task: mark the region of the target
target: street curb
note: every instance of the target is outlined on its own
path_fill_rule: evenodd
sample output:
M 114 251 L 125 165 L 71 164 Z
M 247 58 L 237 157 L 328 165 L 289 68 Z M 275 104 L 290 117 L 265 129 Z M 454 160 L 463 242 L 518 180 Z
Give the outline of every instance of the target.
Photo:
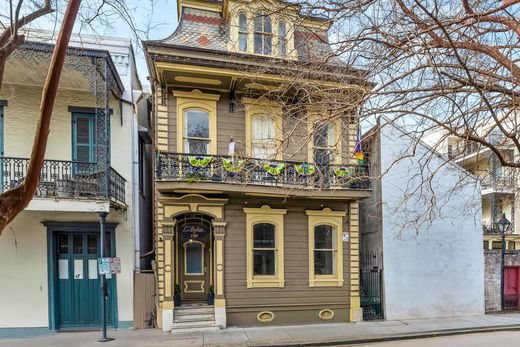
M 340 340 L 317 342 L 299 342 L 279 344 L 254 344 L 253 347 L 291 347 L 334 346 L 343 345 L 366 344 L 381 342 L 404 340 L 421 339 L 435 337 L 460 335 L 477 333 L 481 333 L 505 331 L 516 331 L 520 330 L 520 324 L 511 325 L 479 328 L 481 327 L 458 329 L 450 329 L 431 331 L 426 331 L 419 333 L 412 333 L 397 335 L 376 337 L 364 338 L 356 338 Z

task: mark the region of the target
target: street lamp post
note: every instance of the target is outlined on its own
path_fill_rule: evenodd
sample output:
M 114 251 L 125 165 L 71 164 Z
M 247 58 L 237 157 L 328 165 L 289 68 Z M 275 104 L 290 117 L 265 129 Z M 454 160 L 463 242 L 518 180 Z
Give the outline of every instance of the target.
M 497 223 L 499 226 L 501 234 L 501 274 L 500 291 L 500 295 L 501 311 L 505 310 L 504 309 L 504 278 L 505 256 L 506 245 L 505 238 L 505 234 L 511 223 L 506 217 L 505 213 L 502 213 L 502 217 Z

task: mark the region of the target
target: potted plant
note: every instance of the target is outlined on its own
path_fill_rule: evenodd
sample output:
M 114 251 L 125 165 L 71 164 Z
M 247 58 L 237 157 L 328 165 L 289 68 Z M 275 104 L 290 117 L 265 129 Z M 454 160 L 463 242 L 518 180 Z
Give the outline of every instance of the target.
M 209 288 L 209 292 L 207 296 L 207 301 L 208 305 L 214 305 L 214 297 L 215 299 L 214 288 L 212 284 Z
M 174 287 L 174 306 L 177 307 L 181 306 L 181 297 L 180 292 L 181 294 L 181 289 L 179 285 L 177 284 L 175 284 Z

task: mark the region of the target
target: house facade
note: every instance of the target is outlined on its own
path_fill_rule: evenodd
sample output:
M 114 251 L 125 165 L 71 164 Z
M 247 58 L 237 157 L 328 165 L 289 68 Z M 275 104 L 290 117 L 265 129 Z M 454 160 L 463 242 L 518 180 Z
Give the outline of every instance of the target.
M 361 319 L 358 271 L 358 201 L 370 195 L 368 172 L 354 157 L 358 124 L 356 110 L 362 94 L 369 87 L 360 72 L 343 67 L 328 45 L 327 32 L 331 23 L 327 19 L 305 15 L 300 7 L 279 1 L 239 1 L 179 0 L 178 5 L 180 22 L 174 34 L 164 40 L 144 42 L 153 84 L 156 158 L 155 199 L 155 222 L 158 301 L 157 311 L 159 327 L 166 331 L 180 332 L 243 325 L 290 324 L 357 321 Z M 350 96 L 350 108 L 333 108 L 330 102 L 337 95 Z M 303 88 L 320 90 L 311 104 L 304 102 Z M 327 89 L 336 91 L 324 97 Z
M 107 320 L 110 327 L 127 328 L 133 326 L 133 296 L 134 270 L 138 271 L 140 266 L 138 221 L 147 214 L 146 208 L 139 207 L 138 133 L 139 125 L 136 106 L 143 101 L 141 97 L 142 89 L 137 77 L 131 44 L 125 39 L 90 37 L 72 37 L 61 78 L 54 108 L 47 148 L 39 184 L 34 198 L 7 228 L 0 239 L 0 274 L 4 280 L 0 289 L 0 336 L 27 335 L 46 332 L 96 328 L 100 326 L 101 295 L 97 261 L 100 256 L 100 222 L 105 221 L 105 256 L 119 257 L 121 261 L 121 274 L 107 275 L 108 301 Z M 15 51 L 8 59 L 0 96 L 1 131 L 0 188 L 4 191 L 17 186 L 25 177 L 38 116 L 41 92 L 54 46 L 47 33 L 39 32 L 28 35 L 32 40 Z
M 372 176 L 380 178 L 373 181 L 373 196 L 360 202 L 361 302 L 365 317 L 393 320 L 439 318 L 484 315 L 484 256 L 482 250 L 480 187 L 475 181 L 475 177 L 445 157 L 439 155 L 425 143 L 411 136 L 395 123 L 381 116 L 376 126 L 364 135 L 363 144 Z

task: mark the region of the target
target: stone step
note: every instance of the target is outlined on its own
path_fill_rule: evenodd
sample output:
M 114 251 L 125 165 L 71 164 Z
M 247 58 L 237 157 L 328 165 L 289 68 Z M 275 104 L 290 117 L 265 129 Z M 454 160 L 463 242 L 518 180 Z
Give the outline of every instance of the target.
M 174 316 L 174 320 L 175 322 L 196 321 L 205 321 L 209 320 L 214 321 L 214 313 L 212 312 L 213 313 L 203 314 L 187 314 L 181 315 L 175 314 Z
M 199 327 L 206 327 L 215 325 L 215 321 L 212 319 L 213 320 L 196 321 L 192 321 L 174 322 L 173 324 L 173 328 L 174 330 L 178 328 L 185 328 L 194 327 L 192 328 Z
M 210 326 L 195 327 L 191 327 L 173 328 L 170 332 L 175 335 L 180 334 L 190 333 L 197 332 L 216 331 L 220 331 L 220 326 L 215 324 Z
M 176 308 L 175 307 L 174 314 L 179 315 L 193 315 L 206 314 L 210 314 L 214 313 L 214 309 L 212 306 L 200 307 L 181 307 L 183 306 Z

